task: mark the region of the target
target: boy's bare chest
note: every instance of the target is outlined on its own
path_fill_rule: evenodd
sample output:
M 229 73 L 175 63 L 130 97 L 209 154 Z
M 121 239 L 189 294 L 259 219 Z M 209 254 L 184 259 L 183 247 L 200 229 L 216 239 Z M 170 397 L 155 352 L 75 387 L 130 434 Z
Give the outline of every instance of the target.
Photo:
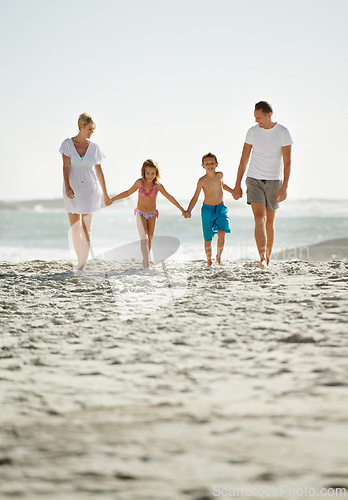
M 205 179 L 203 186 L 203 189 L 209 191 L 215 192 L 221 189 L 222 189 L 221 180 L 220 178 L 215 178 L 217 179 Z

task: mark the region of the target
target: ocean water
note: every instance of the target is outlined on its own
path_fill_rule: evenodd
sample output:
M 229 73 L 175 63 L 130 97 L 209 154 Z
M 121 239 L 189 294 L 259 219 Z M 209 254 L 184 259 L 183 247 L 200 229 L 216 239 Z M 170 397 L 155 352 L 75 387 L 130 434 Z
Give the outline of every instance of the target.
M 49 260 L 74 259 L 74 254 L 69 243 L 69 222 L 61 200 L 35 200 L 15 203 L 0 202 L 0 261 Z M 348 237 L 348 200 L 311 200 L 287 200 L 278 211 L 276 223 L 276 238 L 274 246 L 274 253 L 291 248 L 304 248 L 309 245 L 327 240 Z M 92 244 L 93 254 L 97 256 L 102 253 L 139 240 L 133 213 L 136 202 L 135 198 L 114 203 L 111 207 L 101 209 L 94 216 L 92 232 Z M 191 219 L 184 219 L 178 210 L 166 200 L 159 198 L 158 205 L 160 214 L 156 228 L 156 235 L 176 237 L 181 245 L 172 258 L 180 260 L 205 259 L 200 216 L 201 199 L 194 210 Z M 254 224 L 251 209 L 244 200 L 235 201 L 226 201 L 229 211 L 231 234 L 226 235 L 226 243 L 223 256 L 224 260 L 257 259 L 258 256 L 254 241 Z M 216 244 L 216 237 L 213 243 L 213 250 Z M 185 206 L 188 201 L 181 201 Z

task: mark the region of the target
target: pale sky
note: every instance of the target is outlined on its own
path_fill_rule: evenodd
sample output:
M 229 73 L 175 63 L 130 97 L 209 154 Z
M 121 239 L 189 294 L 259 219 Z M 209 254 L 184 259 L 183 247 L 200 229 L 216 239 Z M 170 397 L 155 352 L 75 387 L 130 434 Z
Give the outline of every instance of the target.
M 346 145 L 348 71 L 347 58 L 348 36 L 348 0 L 97 0 L 59 0 L 17 0 L 12 2 L 1 0 L 0 32 L 1 52 L 1 158 L 3 178 L 0 188 L 0 200 L 7 200 L 61 197 L 62 188 L 62 162 L 58 151 L 61 141 L 76 134 L 78 115 L 83 112 L 91 113 L 97 123 L 97 129 L 91 140 L 98 143 L 106 156 L 103 166 L 109 192 L 114 194 L 130 187 L 137 178 L 143 161 L 151 157 L 159 162 L 163 185 L 179 200 L 193 195 L 198 178 L 202 175 L 201 158 L 208 150 L 216 154 L 227 184 L 233 187 L 246 132 L 254 124 L 253 111 L 255 102 L 267 99 L 274 107 L 274 120 L 288 127 L 293 139 L 293 167 L 288 196 L 294 199 L 309 198 L 347 198 L 348 175 Z

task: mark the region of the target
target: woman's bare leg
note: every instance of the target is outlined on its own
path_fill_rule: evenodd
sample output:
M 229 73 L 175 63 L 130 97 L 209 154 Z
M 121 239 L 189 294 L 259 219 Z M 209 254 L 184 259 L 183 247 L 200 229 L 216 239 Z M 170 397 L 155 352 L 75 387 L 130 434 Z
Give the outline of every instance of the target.
M 69 220 L 71 228 L 72 239 L 76 255 L 77 255 L 78 262 L 78 266 L 79 266 L 80 260 L 81 238 L 81 218 L 80 214 L 76 214 L 68 213 Z
M 91 229 L 93 214 L 83 214 L 81 217 L 81 247 L 79 259 L 78 269 L 82 270 L 85 266 L 88 259 L 91 243 Z

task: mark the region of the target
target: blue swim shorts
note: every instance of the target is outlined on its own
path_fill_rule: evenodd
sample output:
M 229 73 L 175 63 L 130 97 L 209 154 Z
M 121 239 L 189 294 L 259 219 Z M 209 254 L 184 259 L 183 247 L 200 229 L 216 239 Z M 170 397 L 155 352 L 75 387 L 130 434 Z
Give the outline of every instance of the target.
M 222 203 L 215 205 L 208 205 L 203 203 L 201 210 L 202 224 L 204 240 L 207 241 L 211 241 L 216 233 L 217 234 L 219 230 L 230 233 L 229 219 L 227 215 L 228 211 L 227 207 Z

